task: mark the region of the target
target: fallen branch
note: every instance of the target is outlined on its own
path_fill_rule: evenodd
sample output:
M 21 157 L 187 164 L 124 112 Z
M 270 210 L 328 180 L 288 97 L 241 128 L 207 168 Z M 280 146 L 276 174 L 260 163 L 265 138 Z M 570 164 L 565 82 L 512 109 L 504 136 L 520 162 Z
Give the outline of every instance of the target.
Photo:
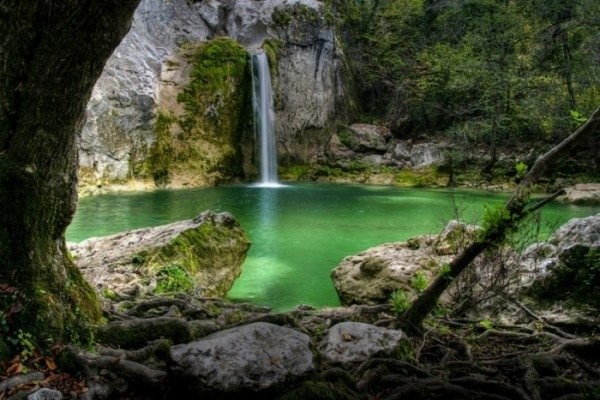
M 543 201 L 539 204 L 527 209 L 527 204 L 533 185 L 549 168 L 556 161 L 571 150 L 588 135 L 596 134 L 600 129 L 600 106 L 584 124 L 560 143 L 543 155 L 539 157 L 526 175 L 504 207 L 497 219 L 493 219 L 478 238 L 460 252 L 448 265 L 447 270 L 438 276 L 420 296 L 416 298 L 400 318 L 405 329 L 422 335 L 423 329 L 423 321 L 436 306 L 440 297 L 446 290 L 452 281 L 460 275 L 471 263 L 477 256 L 487 249 L 502 242 L 508 233 L 516 227 L 529 213 L 547 203 Z

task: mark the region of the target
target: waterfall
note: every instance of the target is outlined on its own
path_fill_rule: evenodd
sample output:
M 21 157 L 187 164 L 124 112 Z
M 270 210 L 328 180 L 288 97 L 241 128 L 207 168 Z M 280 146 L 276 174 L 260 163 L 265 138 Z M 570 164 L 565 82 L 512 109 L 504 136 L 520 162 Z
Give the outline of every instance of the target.
M 260 178 L 259 185 L 264 186 L 278 186 L 276 150 L 274 132 L 274 116 L 272 92 L 269 67 L 267 58 L 265 52 L 262 51 L 252 55 L 252 73 L 253 95 L 254 121 L 255 130 L 259 147 L 258 149 L 260 165 Z

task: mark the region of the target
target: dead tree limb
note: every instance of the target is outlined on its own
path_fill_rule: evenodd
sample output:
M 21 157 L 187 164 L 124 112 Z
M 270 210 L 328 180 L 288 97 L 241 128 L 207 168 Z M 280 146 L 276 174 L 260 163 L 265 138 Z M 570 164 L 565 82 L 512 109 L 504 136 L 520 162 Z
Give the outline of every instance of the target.
M 436 305 L 441 295 L 446 291 L 452 280 L 459 276 L 480 253 L 496 244 L 501 243 L 509 232 L 514 229 L 521 220 L 529 214 L 526 208 L 533 184 L 537 182 L 556 161 L 568 153 L 586 137 L 596 135 L 600 132 L 600 106 L 584 124 L 560 143 L 538 158 L 526 175 L 511 197 L 504 206 L 505 214 L 494 223 L 487 227 L 482 234 L 456 256 L 450 263 L 447 270 L 436 278 L 430 285 L 410 306 L 401 317 L 404 327 L 413 331 L 422 331 L 422 325 L 423 321 Z

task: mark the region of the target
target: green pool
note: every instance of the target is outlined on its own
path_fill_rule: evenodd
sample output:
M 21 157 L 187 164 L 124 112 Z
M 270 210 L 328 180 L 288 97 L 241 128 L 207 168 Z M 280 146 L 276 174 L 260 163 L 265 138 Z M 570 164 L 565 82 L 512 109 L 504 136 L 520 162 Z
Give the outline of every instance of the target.
M 316 306 L 334 306 L 340 304 L 328 274 L 344 257 L 385 242 L 404 240 L 412 236 L 437 232 L 455 213 L 457 207 L 469 221 L 476 222 L 485 204 L 502 203 L 508 195 L 478 191 L 459 191 L 416 189 L 402 189 L 384 186 L 318 184 L 291 184 L 280 188 L 263 188 L 247 186 L 225 186 L 205 189 L 167 190 L 139 193 L 123 193 L 84 198 L 80 202 L 73 222 L 67 231 L 67 240 L 77 242 L 93 236 L 101 236 L 135 228 L 158 225 L 193 217 L 203 210 L 228 211 L 235 215 L 250 237 L 252 245 L 240 276 L 228 296 L 233 301 L 246 301 L 269 306 L 276 310 L 287 310 L 298 304 L 310 304 Z M 542 212 L 545 232 L 571 218 L 585 216 L 600 212 L 600 207 L 583 207 L 554 203 L 545 207 Z

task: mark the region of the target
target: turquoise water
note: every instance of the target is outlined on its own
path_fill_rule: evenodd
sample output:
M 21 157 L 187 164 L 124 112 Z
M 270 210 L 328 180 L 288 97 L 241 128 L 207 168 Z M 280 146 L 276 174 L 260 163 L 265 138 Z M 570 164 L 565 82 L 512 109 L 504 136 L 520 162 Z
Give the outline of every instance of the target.
M 287 310 L 298 304 L 310 304 L 316 306 L 334 306 L 340 304 L 328 273 L 345 257 L 385 242 L 400 241 L 416 235 L 436 233 L 455 215 L 455 209 L 472 222 L 476 222 L 485 204 L 502 203 L 508 195 L 478 191 L 459 191 L 416 189 L 402 189 L 383 186 L 314 184 L 293 184 L 280 188 L 263 188 L 239 185 L 203 189 L 167 190 L 139 193 L 121 193 L 81 199 L 73 222 L 67 231 L 67 240 L 77 242 L 93 236 L 101 236 L 135 228 L 159 225 L 179 220 L 192 218 L 204 210 L 229 211 L 238 219 L 252 241 L 252 245 L 240 276 L 227 297 L 235 301 L 246 301 L 269 306 L 276 310 Z M 551 203 L 542 210 L 545 229 L 564 223 L 571 218 L 589 215 L 600 212 L 600 207 L 580 207 L 556 203 Z

